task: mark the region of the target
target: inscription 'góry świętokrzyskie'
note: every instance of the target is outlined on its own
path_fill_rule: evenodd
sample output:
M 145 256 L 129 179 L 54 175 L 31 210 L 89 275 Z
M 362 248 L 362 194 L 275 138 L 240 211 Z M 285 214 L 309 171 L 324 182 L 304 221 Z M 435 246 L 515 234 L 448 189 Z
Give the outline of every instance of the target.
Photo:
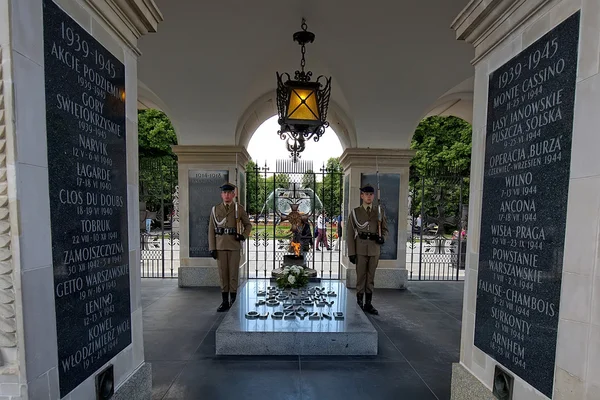
M 578 52 L 580 14 L 576 13 L 489 75 L 488 110 L 483 192 L 474 344 L 548 397 L 552 397 L 568 193 Z
M 65 396 L 131 343 L 131 326 L 129 272 L 125 111 L 125 66 L 65 13 L 52 0 L 43 0 L 44 42 L 44 62 L 48 164 L 51 225 L 60 398 Z

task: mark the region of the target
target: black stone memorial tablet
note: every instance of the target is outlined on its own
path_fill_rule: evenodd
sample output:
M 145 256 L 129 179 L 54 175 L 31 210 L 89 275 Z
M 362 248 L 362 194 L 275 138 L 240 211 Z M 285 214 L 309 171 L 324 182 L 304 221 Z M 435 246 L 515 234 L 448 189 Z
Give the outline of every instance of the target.
M 222 202 L 220 186 L 227 182 L 229 178 L 229 174 L 227 170 L 190 170 L 188 175 L 189 195 L 189 257 L 210 257 L 208 237 L 208 230 L 212 207 Z
M 387 223 L 388 231 L 387 239 L 381 249 L 380 260 L 395 260 L 397 257 L 398 233 L 399 200 L 400 184 L 400 174 L 386 173 L 379 173 L 379 183 L 381 194 L 381 204 L 383 208 Z M 377 174 L 361 174 L 361 188 L 369 182 L 373 187 L 377 188 Z M 373 201 L 377 202 L 377 198 Z
M 552 397 L 564 247 L 565 226 L 569 184 L 575 91 L 578 58 L 579 24 L 580 16 L 578 12 L 556 27 L 489 76 L 488 110 L 481 224 L 481 231 L 474 344 L 548 397 Z
M 51 225 L 60 398 L 65 396 L 131 343 L 130 299 L 128 238 L 125 91 L 125 66 L 50 0 L 43 0 L 45 86 L 47 145 Z

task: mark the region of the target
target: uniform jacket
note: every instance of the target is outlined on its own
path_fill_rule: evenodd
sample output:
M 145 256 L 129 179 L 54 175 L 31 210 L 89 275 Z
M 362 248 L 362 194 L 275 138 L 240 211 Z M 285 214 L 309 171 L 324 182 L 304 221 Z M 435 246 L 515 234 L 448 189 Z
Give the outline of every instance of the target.
M 376 256 L 380 254 L 380 245 L 371 239 L 361 239 L 357 234 L 361 232 L 366 232 L 374 234 L 378 234 L 378 220 L 377 205 L 372 203 L 370 217 L 362 205 L 354 209 L 354 213 L 359 224 L 365 224 L 368 220 L 368 225 L 363 228 L 356 226 L 352 211 L 348 217 L 346 232 L 346 241 L 348 249 L 348 255 Z M 382 236 L 386 239 L 388 232 L 387 223 L 385 214 L 382 209 L 383 216 L 382 221 Z
M 229 212 L 226 212 L 226 208 L 224 203 L 220 203 L 214 207 L 214 217 L 213 217 L 212 211 L 209 218 L 208 239 L 209 237 L 209 250 L 241 250 L 242 242 L 236 240 L 234 235 L 227 234 L 217 235 L 215 231 L 216 227 L 235 229 L 236 227 L 235 210 L 235 203 L 232 203 L 229 207 Z M 243 227 L 243 232 L 238 232 L 248 239 L 252 226 L 245 210 L 242 205 L 238 204 L 238 215 Z M 215 218 L 219 222 L 225 219 L 224 223 L 218 227 L 215 222 Z

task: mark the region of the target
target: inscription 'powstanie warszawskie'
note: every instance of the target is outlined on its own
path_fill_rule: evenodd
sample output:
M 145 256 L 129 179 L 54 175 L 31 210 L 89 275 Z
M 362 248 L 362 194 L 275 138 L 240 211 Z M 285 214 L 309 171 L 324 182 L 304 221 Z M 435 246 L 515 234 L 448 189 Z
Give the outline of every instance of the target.
M 50 204 L 60 397 L 65 396 L 131 343 L 127 198 L 126 134 L 125 127 L 125 70 L 123 64 L 50 0 L 43 0 L 46 115 Z
M 488 112 L 481 226 L 481 232 L 474 344 L 500 362 L 548 397 L 552 397 L 556 345 L 569 180 L 579 34 L 579 13 L 573 15 L 489 76 Z

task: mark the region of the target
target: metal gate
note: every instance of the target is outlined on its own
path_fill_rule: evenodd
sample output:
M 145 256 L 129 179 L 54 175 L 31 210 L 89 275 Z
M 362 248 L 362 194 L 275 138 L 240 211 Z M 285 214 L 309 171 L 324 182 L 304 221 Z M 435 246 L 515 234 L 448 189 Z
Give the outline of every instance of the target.
M 338 237 L 342 212 L 343 176 L 339 163 L 330 161 L 317 172 L 312 169 L 312 162 L 302 160 L 294 163 L 289 160 L 277 160 L 275 172 L 266 167 L 255 166 L 247 169 L 246 200 L 246 208 L 253 226 L 251 237 L 247 242 L 248 278 L 270 278 L 273 270 L 280 267 L 285 254 L 290 254 L 290 244 L 292 240 L 292 223 L 302 216 L 307 216 L 310 227 L 311 237 L 304 239 L 308 249 L 305 254 L 306 266 L 317 271 L 317 276 L 322 279 L 339 279 L 341 272 L 341 257 L 342 239 Z M 320 218 L 324 228 L 319 236 L 315 229 Z
M 410 280 L 463 280 L 466 257 L 466 245 L 468 240 L 467 227 L 469 178 L 464 176 L 431 174 L 424 176 L 411 176 L 409 207 L 410 211 L 408 225 L 409 233 L 407 245 L 407 267 Z
M 141 277 L 150 278 L 173 278 L 177 277 L 180 255 L 179 229 L 177 160 L 170 157 L 140 159 L 139 166 L 140 232 L 141 266 Z

